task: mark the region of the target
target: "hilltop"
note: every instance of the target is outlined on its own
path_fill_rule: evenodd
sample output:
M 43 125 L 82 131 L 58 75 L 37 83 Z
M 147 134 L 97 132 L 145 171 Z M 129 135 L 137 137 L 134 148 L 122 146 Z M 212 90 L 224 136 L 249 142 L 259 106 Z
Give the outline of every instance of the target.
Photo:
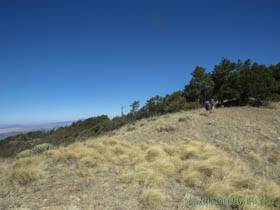
M 212 114 L 207 116 L 204 109 L 186 111 L 143 119 L 121 127 L 102 136 L 88 139 L 86 141 L 73 143 L 66 147 L 60 146 L 47 151 L 42 154 L 16 160 L 12 158 L 1 159 L 0 169 L 0 209 L 149 209 L 230 209 L 234 208 L 245 209 L 280 209 L 280 153 L 280 103 L 275 103 L 269 108 L 239 107 L 219 108 Z M 266 199 L 268 203 L 261 205 L 189 205 L 189 200 L 201 200 L 218 198 L 244 200 L 249 197 L 256 200 Z

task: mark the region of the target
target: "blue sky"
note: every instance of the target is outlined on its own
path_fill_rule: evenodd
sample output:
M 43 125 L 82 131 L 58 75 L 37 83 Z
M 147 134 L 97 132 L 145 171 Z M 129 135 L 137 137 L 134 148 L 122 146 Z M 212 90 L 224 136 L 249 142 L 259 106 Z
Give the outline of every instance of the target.
M 189 81 L 191 73 L 197 65 L 206 67 L 209 72 L 224 57 L 234 60 L 250 58 L 254 61 L 268 65 L 278 63 L 280 59 L 280 4 L 278 0 L 254 1 L 225 0 L 221 1 L 114 1 L 69 1 L 52 0 L 46 1 L 16 0 L 2 0 L 0 6 L 0 124 L 46 122 L 73 120 L 106 114 L 112 117 L 120 114 L 120 104 L 126 105 L 126 112 L 129 111 L 129 105 L 135 100 L 140 100 L 141 106 L 150 98 L 158 94 L 162 96 L 184 88 Z

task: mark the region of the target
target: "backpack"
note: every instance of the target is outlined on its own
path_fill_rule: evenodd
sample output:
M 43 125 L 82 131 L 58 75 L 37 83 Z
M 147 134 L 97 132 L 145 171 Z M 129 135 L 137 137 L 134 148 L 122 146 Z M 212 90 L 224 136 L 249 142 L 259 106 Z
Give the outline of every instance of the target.
M 209 106 L 209 101 L 207 99 L 205 102 L 205 106 Z

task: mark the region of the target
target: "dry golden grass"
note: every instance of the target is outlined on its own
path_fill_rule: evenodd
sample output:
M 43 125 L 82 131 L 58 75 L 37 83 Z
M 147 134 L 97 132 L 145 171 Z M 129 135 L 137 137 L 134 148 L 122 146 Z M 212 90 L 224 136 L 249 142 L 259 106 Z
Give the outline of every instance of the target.
M 7 176 L 7 181 L 12 184 L 17 185 L 26 185 L 32 182 L 37 180 L 43 175 L 43 171 L 44 159 L 40 156 L 33 156 L 35 157 L 30 157 L 24 158 L 17 160 L 10 170 L 8 171 Z
M 246 198 L 257 199 L 275 200 L 277 208 L 280 208 L 280 187 L 272 181 L 268 181 L 255 175 L 249 167 L 239 159 L 231 157 L 225 152 L 209 144 L 204 143 L 200 141 L 180 141 L 173 145 L 161 144 L 155 145 L 146 143 L 144 152 L 142 149 L 144 144 L 133 144 L 128 142 L 122 143 L 121 141 L 109 139 L 103 142 L 94 143 L 89 146 L 80 144 L 66 148 L 61 148 L 58 150 L 50 150 L 41 155 L 17 160 L 12 169 L 8 179 L 10 183 L 24 185 L 39 179 L 43 174 L 42 169 L 43 157 L 48 157 L 55 163 L 71 159 L 76 161 L 75 167 L 77 175 L 84 177 L 94 176 L 95 174 L 108 168 L 117 167 L 115 164 L 121 164 L 127 168 L 126 172 L 121 174 L 119 178 L 122 183 L 130 184 L 136 182 L 143 187 L 143 191 L 140 202 L 142 203 L 144 208 L 156 208 L 163 204 L 166 199 L 163 193 L 175 180 L 179 181 L 189 187 L 197 189 L 201 193 L 202 197 L 214 199 L 217 198 L 225 198 L 241 200 Z
M 42 165 L 44 162 L 44 157 L 50 158 L 55 163 L 73 159 L 77 162 L 74 165 L 77 176 L 87 177 L 94 176 L 99 173 L 110 168 L 116 168 L 120 164 L 127 169 L 119 175 L 119 179 L 122 183 L 131 184 L 136 182 L 144 189 L 140 201 L 143 207 L 152 209 L 163 205 L 166 198 L 163 192 L 167 190 L 169 186 L 177 180 L 187 186 L 195 189 L 200 192 L 202 197 L 214 199 L 217 198 L 225 198 L 241 200 L 246 198 L 259 199 L 274 200 L 276 204 L 275 208 L 280 208 L 280 188 L 275 182 L 266 180 L 258 176 L 243 162 L 239 159 L 230 156 L 225 152 L 209 144 L 199 141 L 180 141 L 173 145 L 161 144 L 156 145 L 154 144 L 145 143 L 145 151 L 142 150 L 143 144 L 134 144 L 127 142 L 123 143 L 117 140 L 107 140 L 107 141 L 90 144 L 90 146 L 79 144 L 70 147 L 47 151 L 43 155 L 20 159 L 16 161 L 8 177 L 9 182 L 14 184 L 25 185 L 40 178 L 43 174 Z M 213 206 L 210 208 L 217 208 Z

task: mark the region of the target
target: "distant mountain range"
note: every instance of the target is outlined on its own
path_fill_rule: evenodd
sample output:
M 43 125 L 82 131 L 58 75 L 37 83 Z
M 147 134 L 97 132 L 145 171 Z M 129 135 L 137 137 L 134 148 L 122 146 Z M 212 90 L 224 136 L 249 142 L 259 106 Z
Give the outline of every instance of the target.
M 64 121 L 62 122 L 56 122 L 41 124 L 26 125 L 16 124 L 8 125 L 10 124 L 0 124 L 0 139 L 2 139 L 9 136 L 13 136 L 18 134 L 25 133 L 32 131 L 36 131 L 38 130 L 43 131 L 41 130 L 45 131 L 65 126 L 71 125 L 74 121 Z

